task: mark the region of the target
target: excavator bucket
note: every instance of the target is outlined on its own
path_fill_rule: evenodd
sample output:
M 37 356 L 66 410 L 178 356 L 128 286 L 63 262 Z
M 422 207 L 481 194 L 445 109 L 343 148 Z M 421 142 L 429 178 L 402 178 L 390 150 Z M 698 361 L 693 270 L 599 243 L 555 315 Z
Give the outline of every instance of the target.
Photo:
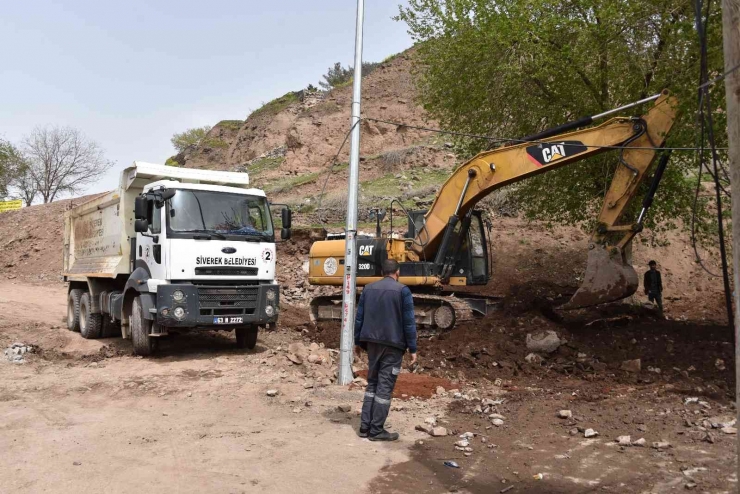
M 625 261 L 623 252 L 618 247 L 612 246 L 605 247 L 600 245 L 595 245 L 589 251 L 586 269 L 582 285 L 568 302 L 559 308 L 569 310 L 592 306 L 622 299 L 632 295 L 636 292 L 638 285 L 638 277 L 633 267 Z

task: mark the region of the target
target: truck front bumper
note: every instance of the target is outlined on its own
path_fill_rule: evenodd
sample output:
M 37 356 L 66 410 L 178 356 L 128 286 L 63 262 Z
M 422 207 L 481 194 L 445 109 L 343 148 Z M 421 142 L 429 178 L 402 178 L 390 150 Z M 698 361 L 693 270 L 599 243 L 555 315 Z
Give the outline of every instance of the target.
M 267 325 L 277 321 L 279 310 L 279 287 L 275 284 L 225 286 L 221 285 L 166 284 L 157 286 L 157 323 L 161 326 L 177 328 L 213 327 L 225 327 L 230 328 L 248 325 Z

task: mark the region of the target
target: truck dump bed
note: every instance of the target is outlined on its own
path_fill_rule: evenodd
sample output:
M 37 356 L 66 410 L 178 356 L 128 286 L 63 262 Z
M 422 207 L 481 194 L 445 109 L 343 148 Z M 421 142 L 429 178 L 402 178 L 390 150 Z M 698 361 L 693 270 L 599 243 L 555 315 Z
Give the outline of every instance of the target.
M 117 189 L 73 208 L 65 213 L 63 260 L 63 275 L 67 280 L 84 281 L 86 277 L 109 278 L 130 274 L 133 268 L 131 252 L 131 239 L 137 238 L 134 229 L 134 201 L 146 185 L 164 179 L 188 183 L 199 183 L 246 188 L 249 183 L 248 174 L 241 173 L 181 168 L 140 162 L 135 162 L 133 166 L 126 169 L 122 172 L 120 184 Z

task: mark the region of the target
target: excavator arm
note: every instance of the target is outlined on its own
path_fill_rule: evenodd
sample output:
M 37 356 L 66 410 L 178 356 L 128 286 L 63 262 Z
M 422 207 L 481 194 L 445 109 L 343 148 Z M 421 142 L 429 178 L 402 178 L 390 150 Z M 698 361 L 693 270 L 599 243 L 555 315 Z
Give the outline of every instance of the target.
M 439 274 L 442 279 L 447 277 L 457 251 L 454 232 L 458 222 L 463 222 L 463 229 L 469 213 L 479 201 L 498 188 L 565 166 L 613 149 L 619 151 L 619 163 L 599 214 L 598 225 L 591 239 L 584 283 L 565 308 L 576 308 L 619 299 L 633 294 L 637 287 L 637 275 L 625 258 L 624 249 L 641 228 L 640 222 L 623 225 L 619 223 L 626 208 L 644 179 L 675 118 L 675 101 L 665 90 L 656 100 L 654 106 L 642 117 L 615 117 L 600 125 L 567 133 L 560 132 L 563 126 L 525 140 L 530 141 L 481 153 L 459 167 L 442 186 L 416 234 L 409 257 L 416 260 L 431 259 L 440 267 Z M 583 119 L 572 126 L 579 126 L 585 123 Z M 617 236 L 617 242 L 609 242 Z
M 359 240 L 357 282 L 360 287 L 381 278 L 379 267 L 383 259 L 392 258 L 401 263 L 401 282 L 415 289 L 416 322 L 448 330 L 458 321 L 467 320 L 475 314 L 486 314 L 485 301 L 467 296 L 444 296 L 429 291 L 442 286 L 466 284 L 467 278 L 461 275 L 459 262 L 470 247 L 465 239 L 484 238 L 479 215 L 474 210 L 479 201 L 498 188 L 613 150 L 618 154 L 619 163 L 601 208 L 597 226 L 591 237 L 584 281 L 574 296 L 563 308 L 576 308 L 617 300 L 633 294 L 637 287 L 637 275 L 624 254 L 632 239 L 641 229 L 645 211 L 649 206 L 667 160 L 664 153 L 638 219 L 633 222 L 623 222 L 623 214 L 638 190 L 674 122 L 676 102 L 665 92 L 593 117 L 586 117 L 525 138 L 519 143 L 480 153 L 459 167 L 442 186 L 422 220 L 412 217 L 410 238 L 383 237 Z M 313 243 L 309 256 L 309 283 L 317 285 L 341 285 L 346 274 L 343 267 L 344 240 L 326 240 Z M 313 320 L 342 318 L 341 309 L 335 297 L 315 297 L 310 304 Z M 616 112 L 654 101 L 654 105 L 642 117 L 615 117 L 598 126 L 581 128 Z M 478 225 L 477 234 L 469 233 L 473 221 Z M 488 273 L 481 275 L 487 281 Z

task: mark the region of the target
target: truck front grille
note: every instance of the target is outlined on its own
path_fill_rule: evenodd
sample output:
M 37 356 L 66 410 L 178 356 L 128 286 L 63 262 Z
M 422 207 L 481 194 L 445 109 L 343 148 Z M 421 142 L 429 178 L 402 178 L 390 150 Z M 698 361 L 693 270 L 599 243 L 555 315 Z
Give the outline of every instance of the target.
M 195 274 L 198 275 L 221 276 L 258 276 L 258 268 L 254 267 L 199 267 L 195 269 Z
M 258 300 L 259 288 L 248 286 L 220 287 L 209 287 L 199 286 L 198 291 L 200 314 L 203 315 L 214 316 L 237 315 L 250 315 L 254 313 L 258 306 Z

